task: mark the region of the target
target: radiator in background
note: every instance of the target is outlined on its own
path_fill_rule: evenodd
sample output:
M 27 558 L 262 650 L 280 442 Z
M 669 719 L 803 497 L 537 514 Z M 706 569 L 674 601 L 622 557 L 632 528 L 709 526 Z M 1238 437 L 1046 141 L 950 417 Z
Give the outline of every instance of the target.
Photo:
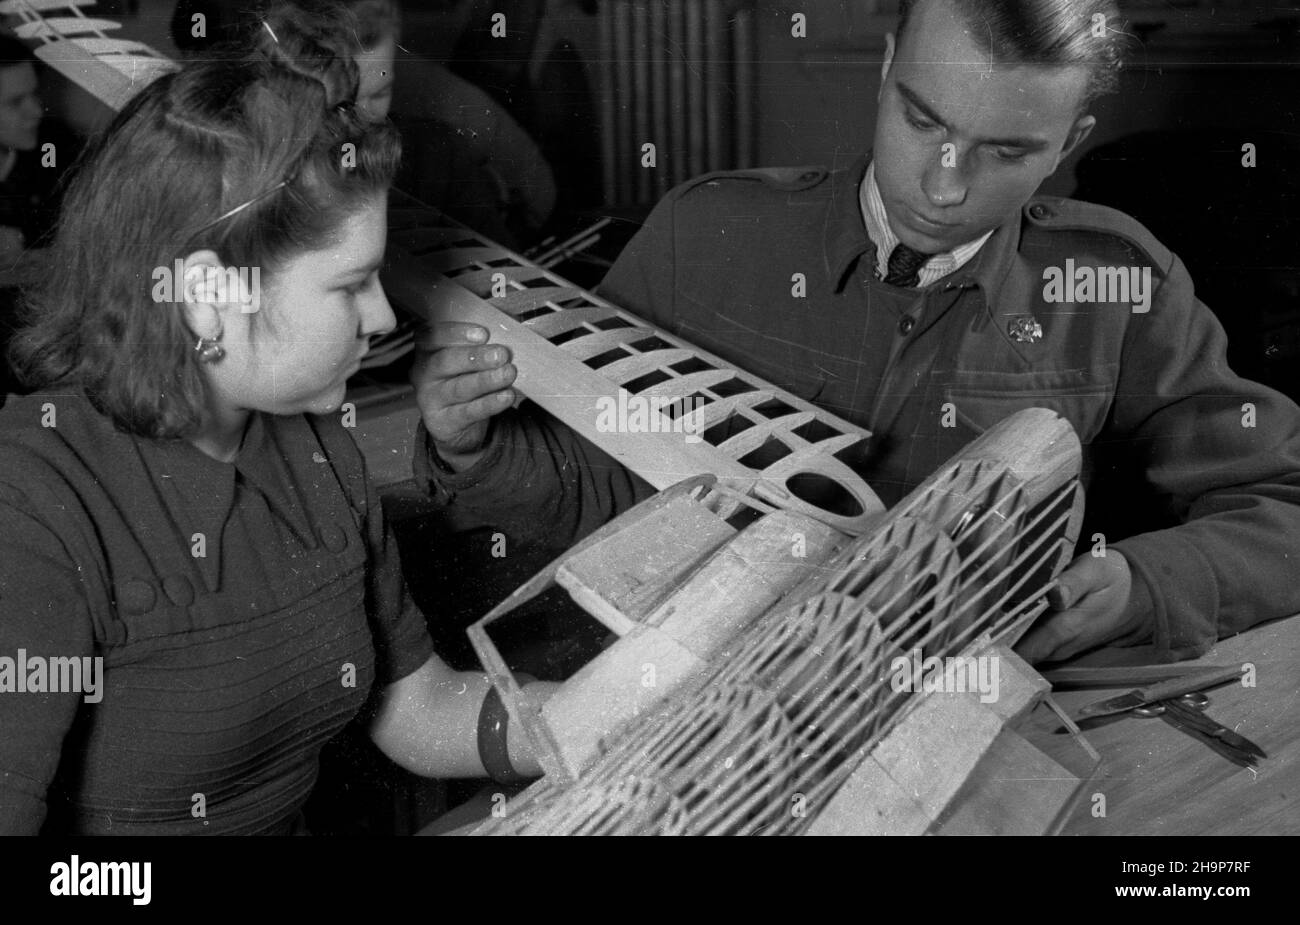
M 607 206 L 651 205 L 674 185 L 708 171 L 755 166 L 755 14 L 751 0 L 607 0 L 599 9 L 602 55 L 599 64 L 605 201 Z M 643 166 L 645 144 L 654 144 L 654 166 Z

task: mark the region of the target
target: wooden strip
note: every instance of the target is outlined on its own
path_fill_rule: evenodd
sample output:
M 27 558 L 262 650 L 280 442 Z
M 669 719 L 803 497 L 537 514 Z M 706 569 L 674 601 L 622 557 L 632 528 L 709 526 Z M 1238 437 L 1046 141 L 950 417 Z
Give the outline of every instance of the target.
M 761 446 L 770 438 L 776 438 L 790 449 L 791 443 L 783 439 L 783 435 L 777 433 L 777 423 L 751 410 L 745 417 L 755 422 L 753 426 L 719 444 L 718 448 L 729 455 L 738 458 L 747 454 Z M 813 418 L 810 412 L 800 412 L 801 423 L 805 423 Z M 754 405 L 753 401 L 745 403 L 737 403 L 742 407 Z
M 649 712 L 662 700 L 662 689 L 673 689 L 705 667 L 701 660 L 666 634 L 656 628 L 640 625 L 582 668 L 549 698 L 542 709 L 542 717 L 555 742 L 568 776 L 577 776 L 600 755 L 602 741 L 615 735 L 638 716 Z
M 513 254 L 501 248 L 486 246 L 448 249 L 427 255 L 423 259 L 429 262 L 430 267 L 440 272 L 445 273 L 504 259 L 513 259 Z M 516 266 L 521 267 L 526 265 L 520 263 L 513 266 L 483 268 L 505 273 Z
M 71 8 L 82 8 L 96 5 L 97 0 L 1 0 L 0 5 L 0 15 L 22 15 L 30 11 L 41 12 L 52 10 L 67 10 Z
M 619 360 L 601 368 L 602 375 L 617 383 L 625 383 L 654 369 L 663 369 L 668 372 L 667 367 L 694 356 L 694 352 L 684 348 L 665 348 L 651 351 L 638 351 L 634 356 Z M 661 388 L 667 386 L 671 395 L 673 379 L 646 389 L 638 393 L 644 397 L 657 397 Z M 674 370 L 669 375 L 676 375 Z
M 43 45 L 35 49 L 36 56 L 115 111 L 120 110 L 140 87 L 120 72 L 104 63 L 72 42 L 62 41 Z
M 977 695 L 945 694 L 925 697 L 910 714 L 908 720 L 899 726 L 875 748 L 874 757 L 891 776 L 922 805 L 931 820 L 938 818 L 978 762 L 987 752 L 1001 731 L 1003 724 L 995 714 L 979 703 Z
M 779 510 L 757 521 L 724 547 L 645 618 L 647 624 L 656 625 L 703 659 L 711 661 L 728 642 L 789 591 L 808 569 L 827 559 L 845 540 L 843 534 L 811 518 Z
M 814 803 L 807 803 L 808 812 L 813 821 L 805 834 L 812 836 L 895 835 L 921 835 L 929 828 L 931 820 L 923 806 L 906 791 L 874 757 L 867 756 L 825 806 Z
M 539 760 L 550 782 L 567 780 L 568 771 L 561 758 L 558 745 L 541 717 L 519 709 L 516 702 L 522 693 L 487 631 L 488 627 L 502 617 L 554 586 L 554 579 L 560 564 L 566 557 L 581 554 L 650 516 L 666 506 L 676 503 L 679 498 L 712 489 L 717 483 L 713 476 L 699 476 L 679 483 L 637 504 L 614 521 L 604 524 L 578 543 L 563 557 L 554 561 L 467 629 L 467 634 L 476 653 L 512 717 L 522 716 L 525 729 L 538 752 Z
M 108 55 L 100 57 L 101 61 L 109 65 L 125 75 L 140 89 L 161 75 L 177 68 L 171 61 L 154 57 Z
M 1083 782 L 1064 767 L 1030 744 L 1014 731 L 1004 728 L 987 753 L 965 781 L 947 810 L 934 824 L 932 832 L 939 835 L 1041 835 L 1049 832 L 1064 806 L 1069 805 Z
M 621 368 L 615 374 L 608 365 L 600 368 L 602 374 L 616 384 L 621 392 L 625 392 L 630 396 L 635 395 L 637 404 L 653 409 L 653 416 L 658 417 L 661 410 L 665 413 L 673 403 L 671 399 L 664 397 L 653 397 L 649 394 L 651 389 L 641 387 L 643 378 L 652 374 L 670 376 L 674 374 L 664 369 L 661 361 L 655 352 L 637 352 L 633 347 L 625 347 L 632 355 L 615 363 Z M 665 421 L 671 423 L 671 418 L 664 417 Z
M 485 269 L 477 269 L 461 273 L 452 278 L 450 282 L 463 288 L 484 300 L 490 298 L 494 287 L 494 275 L 501 272 L 499 270 Z M 516 290 L 511 284 L 511 279 L 508 275 L 503 283 L 507 294 Z M 437 272 L 441 273 L 430 268 L 430 272 Z M 427 256 L 421 260 L 429 260 Z
M 603 307 L 585 307 L 583 308 L 560 309 L 552 313 L 535 317 L 523 323 L 542 337 L 549 339 L 583 325 L 592 323 L 612 317 L 610 310 Z M 511 295 L 524 296 L 531 293 L 537 293 L 534 297 L 538 305 L 550 301 L 549 293 L 532 290 L 522 290 Z M 508 297 L 504 300 L 495 300 L 501 302 L 511 302 L 512 298 Z M 511 315 L 521 313 L 511 311 Z
M 534 748 L 534 752 L 546 776 L 553 779 L 562 779 L 567 770 L 560 757 L 560 749 L 548 726 L 539 715 L 522 708 L 523 692 L 503 658 L 491 641 L 481 624 L 474 624 L 468 628 L 467 632 L 490 682 L 499 693 L 506 708 L 512 723 L 518 728 L 523 728 Z
M 450 278 L 456 283 L 493 303 L 498 299 L 506 299 L 516 292 L 528 290 L 544 294 L 548 297 L 554 297 L 554 293 L 571 288 L 568 284 L 557 285 L 539 269 L 525 262 L 512 266 L 471 269 L 472 264 Z M 452 261 L 460 260 L 457 251 L 446 251 Z M 545 281 L 546 285 L 532 286 L 526 285 L 540 279 Z M 504 295 L 492 294 L 504 290 Z
M 621 327 L 616 329 L 595 331 L 565 342 L 557 348 L 580 360 L 585 360 L 643 338 L 651 336 L 654 332 L 646 328 Z M 605 384 L 604 391 L 608 394 L 616 394 L 619 384 L 600 374 Z M 558 349 L 552 344 L 552 350 Z
M 587 611 L 622 636 L 649 614 L 665 596 L 719 547 L 736 536 L 736 530 L 704 506 L 686 497 L 675 504 L 669 505 L 587 551 L 567 558 L 558 568 L 555 579 Z M 693 538 L 690 544 L 681 543 L 683 535 Z
M 143 52 L 148 56 L 157 56 L 156 52 L 146 44 L 137 41 L 129 40 L 94 37 L 81 37 L 70 39 L 93 54 L 98 55 L 117 53 L 133 54 Z
M 105 19 L 78 16 L 74 17 L 45 17 L 40 20 L 17 25 L 13 31 L 20 39 L 30 39 L 37 38 L 51 40 L 62 37 L 81 35 L 85 33 L 117 30 L 121 28 L 120 23 Z
M 675 378 L 658 383 L 640 393 L 644 396 L 669 400 L 682 399 L 731 379 L 734 373 L 727 369 L 714 369 L 684 374 L 671 371 Z M 671 353 L 675 356 L 684 352 L 688 358 L 696 355 L 694 351 L 675 351 L 655 351 L 647 355 L 659 360 L 661 366 L 667 367 L 682 360 L 663 358 L 664 353 Z M 708 403 L 716 403 L 716 399 Z
M 528 288 L 512 292 L 504 297 L 491 299 L 492 304 L 513 316 L 539 308 L 545 304 L 552 302 L 557 310 L 562 312 L 589 310 L 588 306 L 563 307 L 558 304 L 576 299 L 581 299 L 587 302 L 591 301 L 583 290 L 572 286 L 556 289 L 534 289 Z M 613 310 L 603 307 L 604 316 L 608 316 Z
M 1131 688 L 1184 676 L 1191 671 L 1185 664 L 1141 665 L 1129 667 L 1066 667 L 1047 670 L 1041 676 L 1057 690 L 1094 687 L 1120 689 Z

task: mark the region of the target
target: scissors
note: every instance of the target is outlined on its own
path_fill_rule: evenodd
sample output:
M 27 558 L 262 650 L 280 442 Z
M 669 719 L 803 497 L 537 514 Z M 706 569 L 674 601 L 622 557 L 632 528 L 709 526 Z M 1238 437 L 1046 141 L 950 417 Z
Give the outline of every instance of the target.
M 1266 754 L 1258 745 L 1205 715 L 1210 699 L 1203 690 L 1240 678 L 1240 668 L 1225 666 L 1198 667 L 1179 670 L 1174 665 L 1130 669 L 1062 669 L 1044 674 L 1049 681 L 1062 686 L 1080 686 L 1092 683 L 1140 683 L 1156 681 L 1136 690 L 1087 705 L 1079 710 L 1073 718 L 1083 720 L 1124 713 L 1144 718 L 1158 717 L 1242 767 L 1254 767 Z
M 1259 759 L 1267 757 L 1265 752 L 1256 744 L 1206 716 L 1204 712 L 1211 699 L 1201 691 L 1194 691 L 1174 698 L 1135 708 L 1131 711 L 1132 715 L 1144 718 L 1160 717 L 1175 728 L 1196 739 L 1241 767 L 1254 768 Z

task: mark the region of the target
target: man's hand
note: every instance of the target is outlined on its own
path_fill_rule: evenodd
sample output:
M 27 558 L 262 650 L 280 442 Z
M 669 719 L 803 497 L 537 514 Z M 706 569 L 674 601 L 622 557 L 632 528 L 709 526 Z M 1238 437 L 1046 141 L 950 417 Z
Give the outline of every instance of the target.
M 1015 647 L 1016 651 L 1030 663 L 1062 660 L 1125 635 L 1136 627 L 1123 619 L 1132 586 L 1132 577 L 1129 564 L 1120 552 L 1112 548 L 1099 558 L 1087 553 L 1075 559 L 1058 577 L 1058 585 L 1048 593 L 1049 611 L 1026 633 Z
M 517 374 L 507 347 L 488 344 L 488 331 L 479 325 L 446 322 L 431 325 L 421 330 L 415 338 L 416 353 L 411 372 L 411 379 L 424 422 L 440 457 L 457 472 L 467 468 L 480 457 L 490 417 L 512 406 L 515 394 L 511 386 Z

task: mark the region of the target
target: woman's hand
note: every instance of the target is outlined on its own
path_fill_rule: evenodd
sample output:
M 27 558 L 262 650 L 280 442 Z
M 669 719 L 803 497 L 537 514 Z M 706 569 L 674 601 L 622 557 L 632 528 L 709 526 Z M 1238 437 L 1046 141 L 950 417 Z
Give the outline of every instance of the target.
M 481 456 L 490 418 L 513 405 L 515 393 L 511 387 L 517 375 L 508 347 L 488 344 L 488 330 L 478 325 L 450 322 L 431 324 L 418 332 L 415 341 L 416 353 L 410 376 L 423 420 L 440 458 L 456 471 L 467 469 Z

